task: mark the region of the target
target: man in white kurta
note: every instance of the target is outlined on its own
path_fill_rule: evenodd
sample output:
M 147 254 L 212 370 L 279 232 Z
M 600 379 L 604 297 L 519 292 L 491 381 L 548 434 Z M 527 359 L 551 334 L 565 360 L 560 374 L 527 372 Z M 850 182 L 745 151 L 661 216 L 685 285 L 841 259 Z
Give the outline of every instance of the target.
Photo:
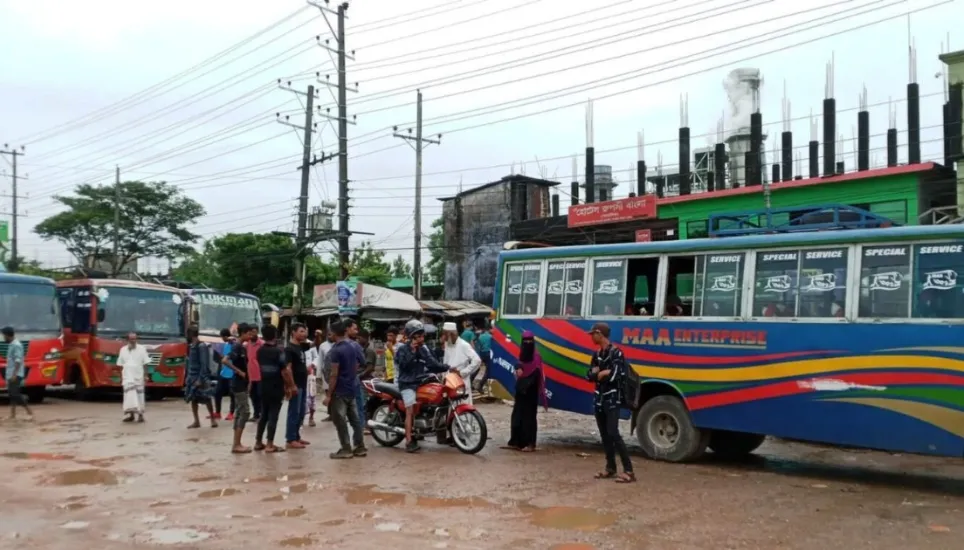
M 472 378 L 479 369 L 481 364 L 481 359 L 472 345 L 459 336 L 455 323 L 447 322 L 443 324 L 444 365 L 458 369 L 466 387 L 468 403 L 472 405 Z
M 122 367 L 123 409 L 125 415 L 124 422 L 133 422 L 136 414 L 137 422 L 144 422 L 145 398 L 145 367 L 150 363 L 150 358 L 146 348 L 138 343 L 136 333 L 130 332 L 128 336 L 128 343 L 121 348 L 117 361 L 118 366 Z

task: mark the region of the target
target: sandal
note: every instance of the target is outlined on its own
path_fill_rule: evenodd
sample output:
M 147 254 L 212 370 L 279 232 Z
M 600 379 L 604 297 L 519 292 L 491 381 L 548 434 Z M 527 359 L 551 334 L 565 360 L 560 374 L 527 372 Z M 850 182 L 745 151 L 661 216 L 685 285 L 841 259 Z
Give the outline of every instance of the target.
M 595 474 L 594 478 L 597 479 L 611 479 L 616 477 L 616 472 L 606 471 L 604 472 L 600 472 L 596 474 Z
M 271 446 L 270 447 L 266 447 L 265 452 L 268 453 L 283 453 L 286 451 L 283 447 Z
M 636 475 L 632 472 L 625 472 L 616 477 L 615 482 L 624 484 L 628 483 L 632 483 L 636 482 Z

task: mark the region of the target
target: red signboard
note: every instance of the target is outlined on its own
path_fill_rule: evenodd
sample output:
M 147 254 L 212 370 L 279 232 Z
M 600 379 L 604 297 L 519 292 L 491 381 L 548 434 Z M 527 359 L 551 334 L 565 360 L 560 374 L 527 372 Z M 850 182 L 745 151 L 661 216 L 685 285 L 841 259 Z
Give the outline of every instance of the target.
M 570 228 L 628 221 L 656 217 L 656 205 L 655 196 L 651 195 L 641 196 L 602 202 L 589 203 L 570 206 L 568 212 L 568 227 Z
M 652 229 L 643 229 L 635 231 L 635 242 L 652 242 Z

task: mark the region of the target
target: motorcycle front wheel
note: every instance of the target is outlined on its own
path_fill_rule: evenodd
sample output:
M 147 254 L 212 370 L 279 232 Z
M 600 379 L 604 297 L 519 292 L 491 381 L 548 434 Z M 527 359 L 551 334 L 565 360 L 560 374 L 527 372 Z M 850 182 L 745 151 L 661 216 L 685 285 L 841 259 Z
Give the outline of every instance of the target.
M 453 418 L 450 428 L 453 441 L 457 449 L 466 454 L 475 454 L 481 451 L 485 447 L 487 440 L 487 429 L 483 416 L 477 411 L 473 410 L 458 414 Z
M 372 428 L 371 431 L 373 439 L 382 446 L 391 447 L 396 446 L 404 440 L 404 436 L 391 431 L 382 430 L 377 428 Z M 368 419 L 394 426 L 394 422 L 399 418 L 398 414 L 391 411 L 387 403 L 383 403 L 376 408 Z

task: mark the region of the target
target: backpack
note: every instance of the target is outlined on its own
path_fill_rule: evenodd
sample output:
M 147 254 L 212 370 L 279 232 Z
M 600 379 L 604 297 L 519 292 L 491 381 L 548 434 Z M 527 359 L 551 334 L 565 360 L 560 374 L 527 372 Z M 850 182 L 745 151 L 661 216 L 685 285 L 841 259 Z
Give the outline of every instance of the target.
M 641 395 L 641 378 L 633 369 L 628 361 L 624 361 L 627 372 L 621 378 L 618 385 L 620 390 L 621 402 L 622 407 L 631 410 L 636 410 L 639 406 L 639 402 Z

